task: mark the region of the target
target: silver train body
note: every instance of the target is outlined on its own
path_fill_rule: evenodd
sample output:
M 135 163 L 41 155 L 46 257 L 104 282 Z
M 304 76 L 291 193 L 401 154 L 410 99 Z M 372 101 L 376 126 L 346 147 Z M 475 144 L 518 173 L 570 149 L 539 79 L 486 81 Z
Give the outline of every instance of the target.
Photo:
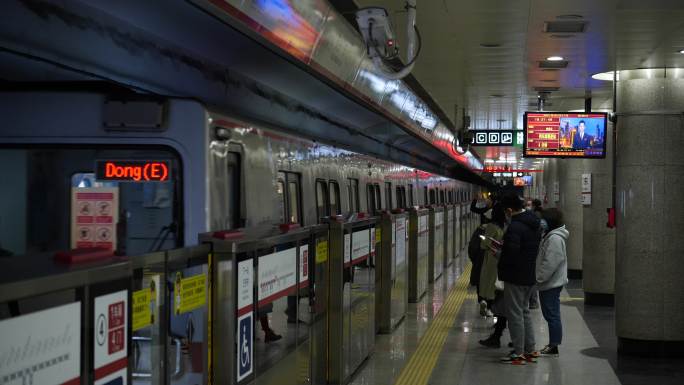
M 78 172 L 93 172 L 88 165 L 100 158 L 151 159 L 170 157 L 174 165 L 173 187 L 162 195 L 157 188 L 122 187 L 120 211 L 128 226 L 122 239 L 130 239 L 128 254 L 144 253 L 156 240 L 158 229 L 170 223 L 177 223 L 177 240 L 162 244 L 160 248 L 196 245 L 198 233 L 242 227 L 265 226 L 296 222 L 304 226 L 317 223 L 322 215 L 375 211 L 434 203 L 461 202 L 472 198 L 480 187 L 372 157 L 303 138 L 290 133 L 208 110 L 205 106 L 191 100 L 169 99 L 163 101 L 163 124 L 151 130 L 135 128 L 134 120 L 123 106 L 118 117 L 107 105 L 107 96 L 100 93 L 21 92 L 17 93 L 0 93 L 0 110 L 5 119 L 0 131 L 0 161 L 3 175 L 13 172 L 19 176 L 8 184 L 34 186 L 40 179 L 47 190 L 36 193 L 38 197 L 51 196 L 45 206 L 53 218 L 52 226 L 69 226 L 69 178 Z M 38 248 L 63 248 L 68 245 L 68 231 L 59 231 L 49 239 L 32 243 L 24 253 Z M 36 154 L 42 147 L 54 152 L 38 166 L 30 164 L 41 160 Z M 40 207 L 27 200 L 28 222 Z M 27 161 L 25 179 L 21 180 L 22 161 Z M 17 196 L 23 189 L 16 187 L 5 192 Z M 165 196 L 172 204 L 153 204 Z M 117 127 L 111 121 L 133 121 Z M 39 171 L 52 166 L 52 172 Z

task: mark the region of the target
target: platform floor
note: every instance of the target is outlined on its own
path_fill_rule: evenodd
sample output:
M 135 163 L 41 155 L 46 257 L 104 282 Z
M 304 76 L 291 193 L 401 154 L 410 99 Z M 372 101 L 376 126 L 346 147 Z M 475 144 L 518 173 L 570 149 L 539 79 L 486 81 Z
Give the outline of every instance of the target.
M 549 384 L 635 385 L 640 384 L 684 384 L 684 359 L 626 358 L 617 356 L 614 328 L 614 312 L 612 308 L 584 306 L 580 281 L 572 281 L 562 293 L 561 308 L 564 331 L 564 339 L 559 358 L 540 358 L 538 363 L 519 366 L 501 364 L 498 359 L 510 350 L 505 346 L 510 340 L 507 330 L 502 339 L 502 349 L 493 349 L 480 346 L 478 340 L 485 338 L 491 333 L 494 320 L 480 317 L 474 290 L 466 284 L 470 268 L 460 259 L 429 290 L 418 304 L 410 304 L 408 315 L 392 334 L 376 336 L 376 351 L 355 374 L 351 383 L 355 385 L 405 385 L 443 385 L 476 384 L 480 385 Z M 540 310 L 534 310 L 536 337 L 539 350 L 547 341 L 547 329 Z

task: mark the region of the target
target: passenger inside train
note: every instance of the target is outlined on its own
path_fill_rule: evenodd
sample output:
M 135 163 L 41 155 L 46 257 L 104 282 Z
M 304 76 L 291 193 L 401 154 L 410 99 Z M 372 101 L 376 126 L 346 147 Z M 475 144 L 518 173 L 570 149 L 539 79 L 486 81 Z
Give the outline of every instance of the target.
M 0 177 L 0 384 L 233 385 L 646 384 L 681 384 L 684 375 L 684 264 L 681 256 L 684 206 L 675 197 L 682 191 L 681 156 L 684 103 L 684 5 L 680 1 L 456 0 L 187 0 L 109 1 L 5 0 L 0 9 Z

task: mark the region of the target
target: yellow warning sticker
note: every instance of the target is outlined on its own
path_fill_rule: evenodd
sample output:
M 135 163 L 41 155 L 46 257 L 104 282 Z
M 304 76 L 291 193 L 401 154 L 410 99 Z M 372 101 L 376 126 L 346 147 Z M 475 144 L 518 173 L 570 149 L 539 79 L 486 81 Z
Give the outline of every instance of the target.
M 376 228 L 375 233 L 375 241 L 376 243 L 380 243 L 381 241 L 381 228 Z
M 186 313 L 203 306 L 206 304 L 206 274 L 201 274 L 186 278 L 180 278 L 180 274 L 177 274 L 176 282 L 175 305 L 175 314 L 181 314 Z
M 151 289 L 146 288 L 132 293 L 132 330 L 136 331 L 146 327 L 152 324 L 151 299 Z
M 316 252 L 316 263 L 323 263 L 327 261 L 328 257 L 328 244 L 327 240 L 324 240 L 317 243 Z

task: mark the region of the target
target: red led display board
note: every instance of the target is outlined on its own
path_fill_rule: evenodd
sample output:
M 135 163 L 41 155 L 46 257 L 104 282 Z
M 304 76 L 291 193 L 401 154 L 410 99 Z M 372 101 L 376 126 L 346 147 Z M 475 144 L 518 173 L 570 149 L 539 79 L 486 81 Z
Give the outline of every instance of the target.
M 148 182 L 155 181 L 160 182 L 169 180 L 171 172 L 170 161 L 128 160 L 98 160 L 96 163 L 96 179 L 103 181 L 118 181 L 141 182 Z
M 539 112 L 526 112 L 524 118 L 524 157 L 556 157 L 579 158 L 605 158 L 606 140 L 607 114 L 603 113 L 540 112 Z

